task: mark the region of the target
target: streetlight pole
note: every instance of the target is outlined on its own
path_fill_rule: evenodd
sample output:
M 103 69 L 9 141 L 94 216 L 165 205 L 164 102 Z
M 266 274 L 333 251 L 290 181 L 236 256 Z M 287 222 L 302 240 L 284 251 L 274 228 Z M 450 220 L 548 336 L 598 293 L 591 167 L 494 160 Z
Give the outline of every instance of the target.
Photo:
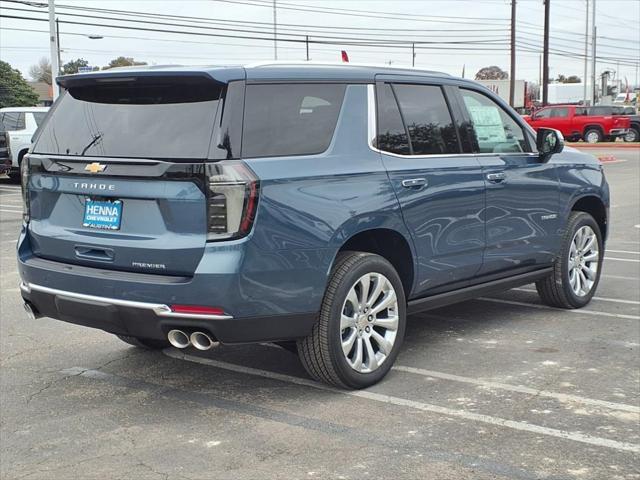
M 58 37 L 56 25 L 54 0 L 48 0 L 49 14 L 49 24 L 50 46 L 51 77 L 53 100 L 55 101 L 59 95 L 59 88 L 56 82 L 56 78 L 59 74 L 59 54 Z
M 592 71 L 591 73 L 593 86 L 592 91 L 592 105 L 595 105 L 597 97 L 596 90 L 597 92 L 596 81 L 596 36 L 597 32 L 596 21 L 596 0 L 593 0 L 592 5 L 592 35 L 591 44 L 592 52 L 591 50 Z

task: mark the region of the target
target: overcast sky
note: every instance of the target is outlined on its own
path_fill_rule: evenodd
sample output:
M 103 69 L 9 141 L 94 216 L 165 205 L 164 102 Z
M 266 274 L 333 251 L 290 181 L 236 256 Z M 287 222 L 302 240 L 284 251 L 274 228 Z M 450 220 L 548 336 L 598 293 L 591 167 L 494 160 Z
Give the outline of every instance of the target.
M 295 29 L 299 34 L 285 37 L 302 40 L 307 32 L 310 37 L 346 35 L 400 41 L 408 43 L 400 48 L 390 46 L 310 45 L 310 58 L 317 61 L 340 61 L 340 49 L 346 49 L 353 63 L 390 62 L 394 65 L 411 65 L 411 41 L 482 41 L 499 45 L 466 44 L 432 45 L 416 49 L 416 66 L 460 75 L 464 65 L 467 77 L 472 77 L 482 66 L 493 65 L 509 70 L 508 36 L 511 0 L 277 0 L 277 21 L 281 28 Z M 81 56 L 95 66 L 103 66 L 112 58 L 123 55 L 153 64 L 185 64 L 242 63 L 274 59 L 273 42 L 267 41 L 185 35 L 63 24 L 61 28 L 62 63 Z M 271 2 L 262 0 L 56 0 L 56 4 L 129 11 L 201 17 L 223 20 L 272 23 Z M 640 62 L 640 0 L 597 0 L 596 23 L 600 40 L 599 54 L 612 59 L 598 62 L 596 71 L 616 70 L 632 84 L 638 82 L 638 67 L 618 65 L 616 60 Z M 30 66 L 49 53 L 46 22 L 0 18 L 0 57 L 22 71 L 26 76 Z M 517 59 L 517 78 L 538 82 L 543 20 L 543 0 L 518 0 L 517 7 L 519 49 Z M 551 50 L 584 52 L 585 0 L 551 0 Z M 555 77 L 559 74 L 583 76 L 584 60 L 552 54 L 550 58 L 550 76 Z M 59 9 L 60 19 L 136 27 L 167 29 L 171 27 L 161 25 L 126 23 L 109 20 L 90 20 L 62 15 L 63 12 L 92 15 L 106 14 Z M 180 30 L 237 35 L 269 36 L 265 34 L 246 33 L 246 29 L 272 28 L 258 23 L 243 27 L 236 25 L 216 26 L 245 31 L 213 30 L 173 27 Z M 304 60 L 306 54 L 304 43 L 279 44 L 278 57 L 282 60 Z M 0 14 L 46 18 L 46 8 L 38 14 L 9 9 L 29 7 L 0 0 Z M 358 16 L 356 12 L 334 11 L 341 14 L 301 11 L 313 9 L 354 9 L 370 16 Z M 105 37 L 93 41 L 84 36 L 90 34 Z M 349 30 L 332 30 L 325 27 L 347 27 Z M 149 20 L 165 22 L 162 18 Z

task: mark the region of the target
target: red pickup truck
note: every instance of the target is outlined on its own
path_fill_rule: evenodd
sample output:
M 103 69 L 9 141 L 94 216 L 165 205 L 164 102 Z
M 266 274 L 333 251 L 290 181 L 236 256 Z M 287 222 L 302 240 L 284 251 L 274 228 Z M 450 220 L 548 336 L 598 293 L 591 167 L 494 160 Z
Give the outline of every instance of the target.
M 582 139 L 589 143 L 595 143 L 605 140 L 614 140 L 618 137 L 623 137 L 628 133 L 630 126 L 630 120 L 624 116 L 604 115 L 591 115 L 588 107 L 572 105 L 555 105 L 541 108 L 531 115 L 522 117 L 535 129 L 542 127 L 553 128 L 559 130 L 565 138 L 571 141 Z

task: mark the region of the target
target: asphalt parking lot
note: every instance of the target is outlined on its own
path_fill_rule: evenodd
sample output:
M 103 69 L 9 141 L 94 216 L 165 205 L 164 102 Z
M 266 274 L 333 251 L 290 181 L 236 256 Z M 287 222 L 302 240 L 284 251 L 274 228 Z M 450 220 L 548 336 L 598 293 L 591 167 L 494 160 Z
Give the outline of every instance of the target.
M 531 286 L 410 317 L 404 347 L 394 369 L 382 383 L 364 392 L 335 391 L 308 379 L 296 356 L 273 345 L 223 346 L 209 352 L 180 351 L 150 352 L 131 348 L 109 334 L 48 319 L 28 320 L 22 308 L 13 248 L 20 225 L 21 198 L 18 186 L 0 178 L 0 310 L 0 479 L 262 479 L 266 478 L 329 479 L 395 478 L 446 479 L 640 479 L 640 149 L 588 149 L 594 155 L 617 158 L 604 164 L 612 191 L 612 225 L 600 287 L 593 302 L 582 310 L 566 311 L 542 306 Z

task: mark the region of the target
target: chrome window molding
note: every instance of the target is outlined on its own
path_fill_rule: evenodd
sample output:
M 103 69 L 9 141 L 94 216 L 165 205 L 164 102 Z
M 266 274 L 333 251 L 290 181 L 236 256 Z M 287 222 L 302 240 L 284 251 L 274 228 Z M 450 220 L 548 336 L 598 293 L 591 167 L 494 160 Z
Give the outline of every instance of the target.
M 161 317 L 178 318 L 202 319 L 215 320 L 229 320 L 234 318 L 229 315 L 195 314 L 181 313 L 173 312 L 168 305 L 119 299 L 90 295 L 56 289 L 26 282 L 21 282 L 20 289 L 26 293 L 33 291 L 84 301 L 88 301 L 104 303 L 112 305 L 153 311 L 156 315 Z
M 442 158 L 459 158 L 482 157 L 493 157 L 503 155 L 508 155 L 512 157 L 538 157 L 538 153 L 534 152 L 492 153 L 467 153 L 445 154 L 411 155 L 404 155 L 390 152 L 378 149 L 374 144 L 377 133 L 376 102 L 375 93 L 375 84 L 367 84 L 367 135 L 368 145 L 371 150 L 378 153 L 393 157 L 405 159 L 419 159 Z

